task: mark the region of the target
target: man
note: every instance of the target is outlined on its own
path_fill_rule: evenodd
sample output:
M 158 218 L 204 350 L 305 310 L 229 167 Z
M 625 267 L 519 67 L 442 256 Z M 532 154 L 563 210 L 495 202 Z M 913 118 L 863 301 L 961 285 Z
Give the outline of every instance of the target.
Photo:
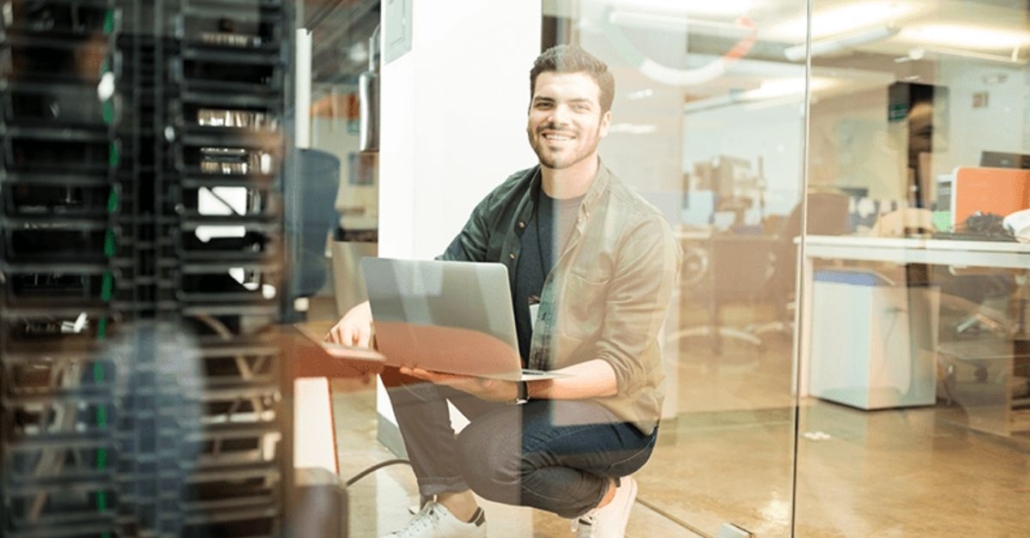
M 408 368 L 383 377 L 424 499 L 431 499 L 405 529 L 389 536 L 398 538 L 485 537 L 485 518 L 471 491 L 489 500 L 538 508 L 575 520 L 580 536 L 623 537 L 637 487 L 630 475 L 646 462 L 654 447 L 661 404 L 661 359 L 658 339 L 678 272 L 679 251 L 661 214 L 619 181 L 599 160 L 596 148 L 609 129 L 615 80 L 604 63 L 577 47 L 557 46 L 541 54 L 531 71 L 531 98 L 527 129 L 530 144 L 539 158 L 539 166 L 513 174 L 482 201 L 441 259 L 505 263 L 510 275 L 521 356 L 529 368 L 562 371 L 567 377 L 523 383 L 473 378 Z M 326 338 L 350 345 L 369 346 L 372 326 L 367 302 L 349 311 Z M 445 401 L 450 400 L 471 423 L 455 438 Z

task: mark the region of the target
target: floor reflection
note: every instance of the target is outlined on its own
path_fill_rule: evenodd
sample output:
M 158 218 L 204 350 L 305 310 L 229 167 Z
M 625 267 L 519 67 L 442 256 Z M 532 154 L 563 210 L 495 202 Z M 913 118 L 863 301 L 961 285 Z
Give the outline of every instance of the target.
M 822 538 L 882 536 L 989 537 L 1022 536 L 1030 522 L 1030 443 L 1026 437 L 1003 437 L 967 429 L 962 422 L 963 412 L 941 399 L 935 407 L 867 412 L 809 398 L 798 411 L 797 536 Z M 682 343 L 678 381 L 679 417 L 664 420 L 658 446 L 651 461 L 637 476 L 641 492 L 628 530 L 628 537 L 672 537 L 715 536 L 723 523 L 732 522 L 763 537 L 790 537 L 796 414 L 790 397 L 791 343 L 787 335 L 766 335 L 762 352 L 747 343 L 727 342 L 717 357 L 703 338 Z M 334 410 L 341 475 L 348 478 L 373 464 L 395 457 L 376 441 L 375 393 L 369 387 L 334 381 Z M 350 489 L 351 536 L 375 536 L 397 528 L 409 517 L 408 508 L 415 500 L 415 484 L 409 468 L 393 465 L 366 478 Z M 491 538 L 569 537 L 568 522 L 543 513 L 492 505 L 488 507 Z

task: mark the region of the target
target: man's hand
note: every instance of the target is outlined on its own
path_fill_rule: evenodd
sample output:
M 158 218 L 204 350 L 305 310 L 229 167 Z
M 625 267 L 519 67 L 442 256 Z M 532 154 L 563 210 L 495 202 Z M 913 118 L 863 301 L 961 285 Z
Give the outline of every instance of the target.
M 326 335 L 325 340 L 333 343 L 364 348 L 369 348 L 372 334 L 372 315 L 369 303 L 367 301 L 354 307 L 344 315 L 341 319 Z
M 424 370 L 425 369 L 401 367 L 399 373 L 428 381 L 437 384 L 445 385 L 488 401 L 501 402 L 507 402 L 515 400 L 518 395 L 518 388 L 515 382 L 509 381 L 451 374 Z

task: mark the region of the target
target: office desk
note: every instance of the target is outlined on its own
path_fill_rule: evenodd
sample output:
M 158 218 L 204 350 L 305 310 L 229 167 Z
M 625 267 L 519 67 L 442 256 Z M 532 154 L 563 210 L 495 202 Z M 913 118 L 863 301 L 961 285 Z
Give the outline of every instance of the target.
M 804 239 L 801 250 L 803 254 L 801 277 L 801 327 L 811 328 L 812 293 L 814 278 L 814 263 L 815 259 L 834 260 L 886 262 L 900 264 L 918 263 L 936 265 L 1030 269 L 1030 244 L 1012 242 L 939 240 L 918 238 L 890 238 L 847 236 L 826 236 L 810 235 Z M 800 340 L 800 369 L 802 382 L 801 395 L 807 396 L 809 346 L 808 338 Z
M 1030 269 L 1030 244 L 1012 242 L 940 240 L 916 238 L 889 238 L 846 236 L 808 236 L 803 243 L 805 283 L 810 283 L 812 259 L 823 259 L 890 262 L 899 264 L 918 263 L 936 265 Z
M 965 267 L 985 267 L 1030 270 L 1030 245 L 1013 242 L 940 240 L 916 238 L 893 238 L 834 236 L 808 236 L 802 244 L 801 293 L 800 326 L 807 329 L 797 343 L 799 347 L 799 363 L 795 368 L 795 380 L 801 379 L 800 396 L 809 396 L 808 384 L 810 360 L 813 294 L 814 284 L 814 264 L 817 259 L 882 262 L 901 264 L 923 264 Z

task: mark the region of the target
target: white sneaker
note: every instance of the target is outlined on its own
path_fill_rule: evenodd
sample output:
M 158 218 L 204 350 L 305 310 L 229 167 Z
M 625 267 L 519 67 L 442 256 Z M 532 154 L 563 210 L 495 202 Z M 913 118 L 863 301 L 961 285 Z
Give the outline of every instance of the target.
M 573 531 L 578 531 L 575 538 L 624 538 L 629 518 L 638 490 L 635 480 L 631 477 L 623 477 L 612 501 L 602 508 L 596 509 L 578 519 L 573 521 Z
M 478 508 L 471 522 L 462 522 L 445 507 L 434 500 L 426 504 L 404 529 L 387 535 L 382 538 L 486 538 L 485 514 L 482 509 Z

